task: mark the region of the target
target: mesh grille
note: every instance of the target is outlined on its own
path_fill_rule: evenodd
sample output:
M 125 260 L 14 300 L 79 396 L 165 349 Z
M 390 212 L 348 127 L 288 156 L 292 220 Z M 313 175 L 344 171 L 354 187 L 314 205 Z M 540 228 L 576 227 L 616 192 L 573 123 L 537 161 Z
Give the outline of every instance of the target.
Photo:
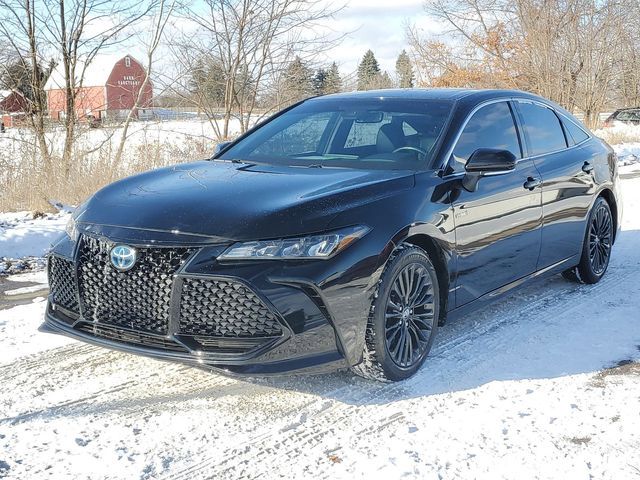
M 111 266 L 109 256 L 113 245 L 88 237 L 83 237 L 78 258 L 78 282 L 84 318 L 89 321 L 96 321 L 102 324 L 110 324 L 135 330 L 166 334 L 168 330 L 171 291 L 173 282 L 173 275 L 186 261 L 193 250 L 185 248 L 137 248 L 137 261 L 133 268 L 126 272 L 120 272 Z
M 267 337 L 278 336 L 282 334 L 281 326 L 276 317 L 258 297 L 246 286 L 238 282 L 222 280 L 185 278 L 183 285 L 180 306 L 180 313 L 179 332 L 183 334 L 222 337 Z
M 77 297 L 76 286 L 74 271 L 74 263 L 56 256 L 49 256 L 49 269 L 48 273 L 50 286 L 50 292 L 52 296 L 54 304 L 72 312 L 77 314 L 79 313 Z

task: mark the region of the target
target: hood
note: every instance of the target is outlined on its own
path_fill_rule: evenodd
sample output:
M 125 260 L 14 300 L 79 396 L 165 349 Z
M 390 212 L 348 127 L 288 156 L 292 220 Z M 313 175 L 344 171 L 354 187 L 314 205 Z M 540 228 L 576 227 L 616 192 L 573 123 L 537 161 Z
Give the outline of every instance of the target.
M 152 171 L 118 181 L 97 192 L 87 203 L 77 219 L 80 225 L 95 231 L 97 226 L 103 226 L 185 234 L 210 237 L 210 241 L 231 241 L 265 239 L 292 236 L 322 231 L 337 214 L 412 187 L 415 181 L 411 172 L 274 166 L 208 161 L 201 161 Z

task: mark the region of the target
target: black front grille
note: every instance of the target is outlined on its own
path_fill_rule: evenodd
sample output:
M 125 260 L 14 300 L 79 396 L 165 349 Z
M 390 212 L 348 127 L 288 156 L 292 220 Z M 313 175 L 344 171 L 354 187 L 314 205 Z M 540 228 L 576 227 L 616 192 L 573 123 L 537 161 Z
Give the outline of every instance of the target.
M 180 306 L 179 333 L 189 335 L 224 337 L 272 337 L 282 335 L 281 325 L 275 316 L 253 291 L 243 284 L 232 280 L 206 279 L 184 278 Z
M 188 352 L 188 349 L 180 345 L 169 339 L 152 335 L 127 330 L 123 329 L 96 324 L 80 323 L 76 329 L 92 335 L 98 337 L 125 343 L 137 346 L 155 348 L 180 352 Z
M 137 260 L 133 268 L 125 272 L 121 272 L 112 267 L 110 261 L 110 251 L 114 244 L 83 236 L 78 255 L 78 284 L 83 316 L 86 320 L 119 326 L 134 330 L 163 334 L 168 332 L 171 292 L 175 273 L 186 261 L 194 250 L 186 248 L 137 248 Z
M 79 315 L 74 266 L 74 264 L 70 261 L 53 255 L 49 257 L 48 268 L 48 274 L 50 287 L 50 291 L 54 304 Z

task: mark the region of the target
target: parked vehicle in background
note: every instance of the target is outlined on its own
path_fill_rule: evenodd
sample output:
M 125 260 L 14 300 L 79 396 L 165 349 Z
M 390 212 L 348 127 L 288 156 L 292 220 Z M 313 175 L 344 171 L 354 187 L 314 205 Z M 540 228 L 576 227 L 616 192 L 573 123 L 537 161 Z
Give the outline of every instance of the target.
M 618 123 L 626 124 L 631 125 L 640 125 L 640 107 L 635 108 L 626 108 L 617 110 L 608 117 L 605 121 L 603 125 L 606 127 L 610 127 Z
M 619 224 L 616 154 L 605 142 L 593 136 L 573 115 L 546 99 L 522 92 L 493 90 L 415 89 L 360 92 L 312 98 L 286 109 L 219 150 L 211 160 L 173 166 L 127 178 L 102 189 L 76 210 L 64 236 L 54 245 L 49 264 L 50 293 L 44 329 L 116 349 L 252 375 L 323 370 L 351 367 L 364 376 L 399 381 L 414 374 L 425 361 L 438 327 L 445 319 L 464 314 L 535 278 L 559 272 L 576 281 L 596 283 L 605 275 Z

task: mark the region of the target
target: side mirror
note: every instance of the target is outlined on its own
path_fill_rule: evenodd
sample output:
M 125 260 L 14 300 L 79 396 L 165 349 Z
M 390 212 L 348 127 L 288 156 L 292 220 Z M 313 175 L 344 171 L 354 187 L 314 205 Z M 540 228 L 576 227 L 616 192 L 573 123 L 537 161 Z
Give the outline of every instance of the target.
M 226 141 L 217 144 L 214 151 L 214 156 L 218 155 L 221 151 L 228 147 L 232 142 L 230 141 Z
M 517 160 L 514 154 L 507 150 L 480 148 L 473 152 L 465 167 L 465 175 L 462 180 L 462 186 L 467 190 L 472 192 L 477 190 L 477 183 L 482 176 L 502 174 L 512 171 L 516 167 Z

